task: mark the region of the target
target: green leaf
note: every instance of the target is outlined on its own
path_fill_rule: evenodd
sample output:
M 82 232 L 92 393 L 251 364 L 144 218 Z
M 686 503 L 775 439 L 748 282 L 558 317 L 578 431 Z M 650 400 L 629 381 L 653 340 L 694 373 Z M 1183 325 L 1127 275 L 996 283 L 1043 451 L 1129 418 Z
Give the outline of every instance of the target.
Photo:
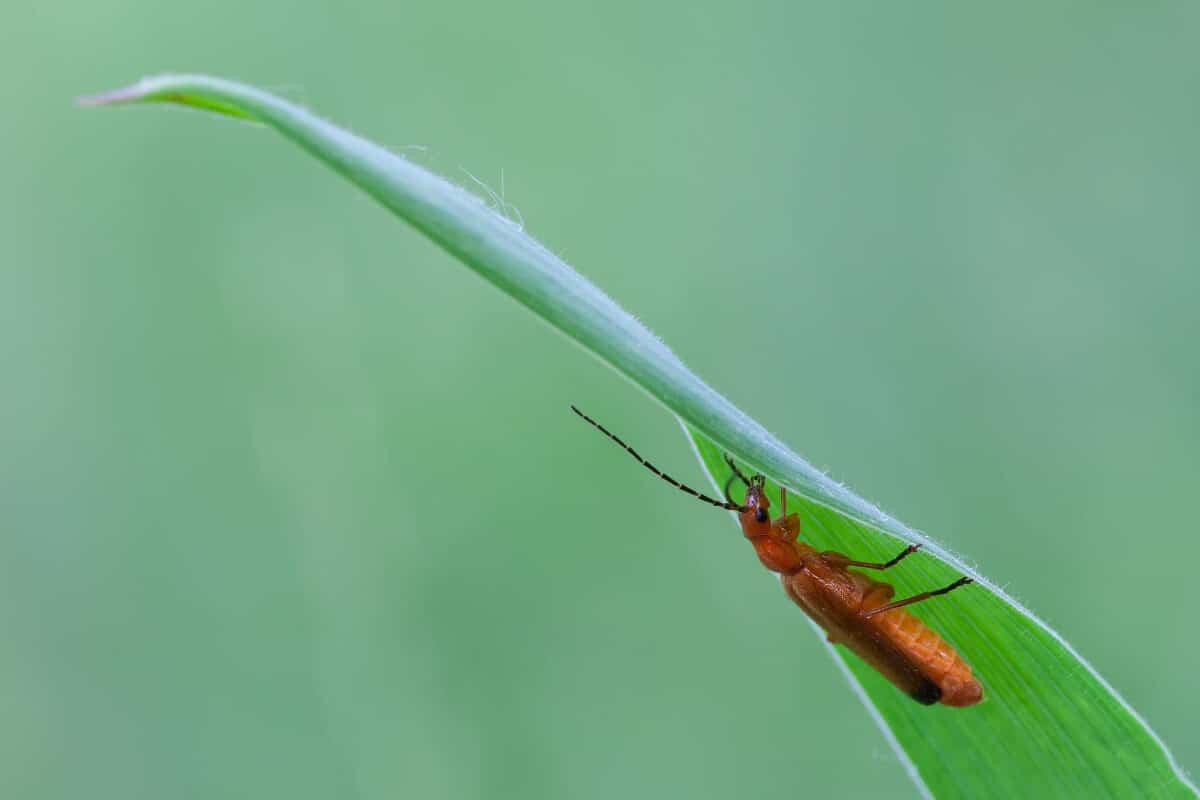
M 161 101 L 177 103 L 264 123 L 337 171 L 515 299 L 585 347 L 679 417 L 716 486 L 723 485 L 727 471 L 720 454 L 727 451 L 772 478 L 771 491 L 788 486 L 790 508 L 801 512 L 803 537 L 818 547 L 842 550 L 861 560 L 885 560 L 911 541 L 925 548 L 893 575 L 898 597 L 943 585 L 965 572 L 978 583 L 917 607 L 917 612 L 961 651 L 985 687 L 986 701 L 968 709 L 919 706 L 841 648 L 830 648 L 923 793 L 945 796 L 1012 797 L 1193 797 L 1197 793 L 1153 732 L 1065 641 L 1022 606 L 951 553 L 821 473 L 698 378 L 656 336 L 563 261 L 473 195 L 422 168 L 291 103 L 252 87 L 205 76 L 163 76 L 146 79 L 123 90 L 80 99 L 84 105 Z

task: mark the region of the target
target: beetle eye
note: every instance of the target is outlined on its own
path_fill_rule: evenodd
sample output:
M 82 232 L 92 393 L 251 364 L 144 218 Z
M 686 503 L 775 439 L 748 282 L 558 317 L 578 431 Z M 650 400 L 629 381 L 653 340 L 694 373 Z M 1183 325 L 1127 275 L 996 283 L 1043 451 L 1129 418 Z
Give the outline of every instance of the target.
M 767 522 L 769 518 L 768 514 L 765 508 L 759 507 L 756 512 L 756 519 L 759 523 Z

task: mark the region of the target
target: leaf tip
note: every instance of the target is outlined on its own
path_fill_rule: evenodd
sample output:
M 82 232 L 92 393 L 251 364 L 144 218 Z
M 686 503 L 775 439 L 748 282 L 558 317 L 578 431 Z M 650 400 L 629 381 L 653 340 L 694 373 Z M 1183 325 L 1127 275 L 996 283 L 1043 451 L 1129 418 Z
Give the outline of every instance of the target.
M 80 95 L 73 98 L 76 105 L 87 108 L 132 102 L 141 98 L 144 94 L 141 87 L 141 83 L 131 85 L 113 90 L 96 93 Z

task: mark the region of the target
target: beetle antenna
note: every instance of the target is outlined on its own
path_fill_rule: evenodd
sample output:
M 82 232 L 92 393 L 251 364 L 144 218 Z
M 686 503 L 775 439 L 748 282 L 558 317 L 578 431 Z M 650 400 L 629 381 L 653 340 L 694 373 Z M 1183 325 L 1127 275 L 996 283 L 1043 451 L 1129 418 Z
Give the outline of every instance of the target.
M 641 464 L 660 478 L 688 494 L 709 504 L 722 509 L 744 512 L 748 508 L 731 502 L 725 502 L 714 499 L 676 480 L 660 470 L 640 455 L 636 450 L 596 421 L 581 411 L 575 406 L 571 404 L 571 409 L 580 417 L 623 448 Z
M 723 492 L 726 502 L 732 504 L 734 503 L 730 494 L 730 488 L 733 482 L 737 478 L 731 474 L 724 484 Z
M 742 472 L 733 459 L 728 453 L 724 453 L 724 459 L 728 466 L 733 470 L 734 476 L 742 482 L 747 488 L 751 488 L 751 479 L 748 479 L 744 473 Z

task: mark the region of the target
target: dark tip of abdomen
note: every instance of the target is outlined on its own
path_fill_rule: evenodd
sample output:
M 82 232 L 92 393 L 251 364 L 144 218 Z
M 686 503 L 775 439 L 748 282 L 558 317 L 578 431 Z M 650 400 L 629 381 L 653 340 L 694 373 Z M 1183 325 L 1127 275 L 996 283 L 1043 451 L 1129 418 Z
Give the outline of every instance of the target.
M 931 681 L 925 681 L 915 690 L 910 695 L 914 700 L 923 705 L 932 705 L 937 703 L 940 699 L 942 694 L 941 690 L 936 684 Z

